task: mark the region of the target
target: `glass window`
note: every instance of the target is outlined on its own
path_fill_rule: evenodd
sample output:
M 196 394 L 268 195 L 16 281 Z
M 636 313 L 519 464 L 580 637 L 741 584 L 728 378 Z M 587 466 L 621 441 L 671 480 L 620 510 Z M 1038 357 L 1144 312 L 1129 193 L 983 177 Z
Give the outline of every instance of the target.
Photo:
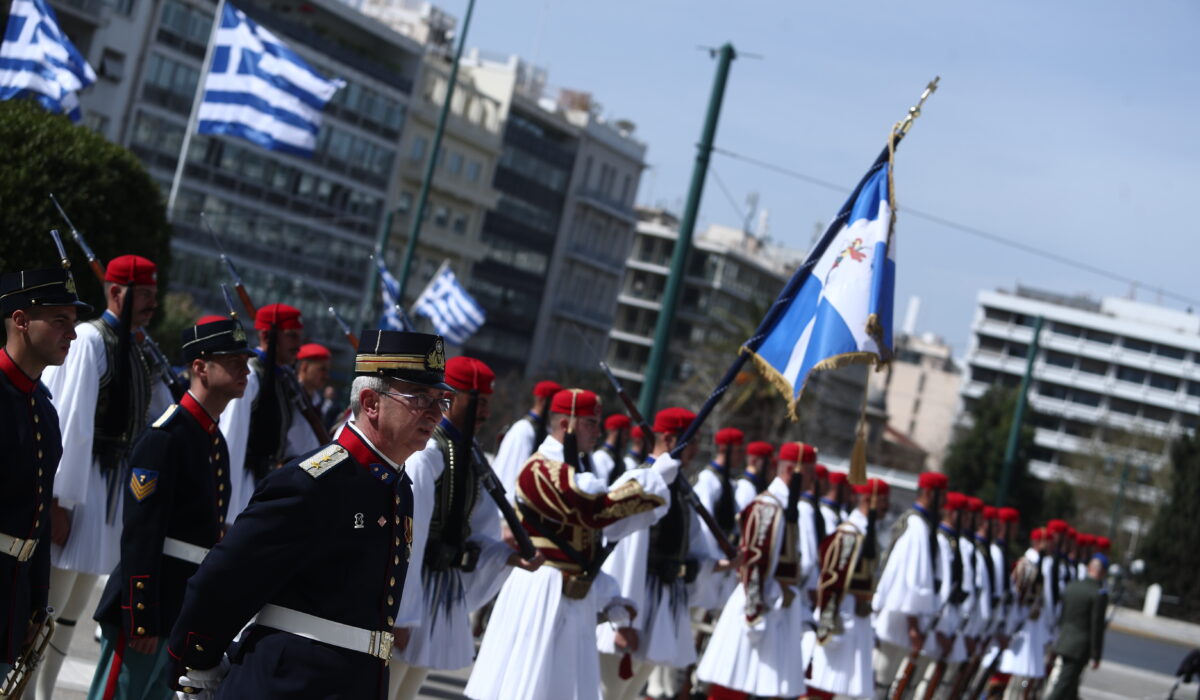
M 1012 320 L 1012 314 L 1006 311 L 988 307 L 990 308 L 985 308 L 985 318 L 989 320 L 1007 323 Z
M 469 182 L 477 182 L 480 180 L 482 167 L 480 162 L 475 160 L 471 160 L 467 163 L 466 172 L 466 176 Z
M 1075 357 L 1064 353 L 1053 351 L 1048 351 L 1046 357 L 1046 362 L 1051 365 L 1070 369 L 1074 367 Z
M 1200 397 L 1200 383 L 1196 382 L 1188 382 L 1187 389 L 1187 393 L 1192 396 Z
M 399 213 L 404 214 L 409 212 L 413 202 L 413 195 L 406 191 L 405 192 L 401 192 L 397 200 L 395 210 Z
M 1137 415 L 1138 407 L 1138 403 L 1114 397 L 1109 400 L 1109 407 L 1112 411 L 1128 415 Z
M 1106 362 L 1084 357 L 1079 360 L 1079 369 L 1084 372 L 1102 376 L 1106 375 L 1108 370 L 1108 366 Z
M 462 155 L 456 152 L 450 152 L 446 162 L 446 168 L 451 175 L 457 175 L 461 173 L 463 165 L 463 159 Z
M 1119 366 L 1117 372 L 1117 376 L 1120 380 L 1136 384 L 1145 384 L 1147 373 L 1141 370 L 1125 366 Z
M 1049 398 L 1063 400 L 1067 399 L 1069 392 L 1068 388 L 1062 385 L 1040 381 L 1038 389 L 1039 395 Z
M 1076 403 L 1082 404 L 1087 406 L 1096 407 L 1100 405 L 1102 398 L 1100 394 L 1079 389 L 1075 389 L 1072 393 L 1072 400 Z
M 1086 338 L 1090 341 L 1106 345 L 1112 345 L 1116 343 L 1116 337 L 1112 334 L 1091 329 L 1087 329 L 1086 332 Z
M 1177 392 L 1179 385 L 1179 379 L 1170 376 L 1157 373 L 1150 373 L 1150 385 L 1157 389 L 1173 392 Z
M 443 206 L 436 206 L 434 212 L 434 216 L 433 218 L 435 225 L 441 228 L 445 228 L 449 222 L 449 211 L 447 207 Z
M 1123 338 L 1123 346 L 1127 349 L 1148 354 L 1152 352 L 1153 346 L 1151 343 L 1142 340 L 1131 338 Z
M 410 160 L 417 161 L 423 161 L 426 155 L 426 151 L 428 147 L 428 141 L 423 137 L 417 136 L 412 140 L 411 149 L 409 155 Z
M 1185 359 L 1186 353 L 1184 349 L 1172 346 L 1164 345 L 1156 345 L 1155 350 L 1157 355 L 1170 359 L 1181 361 Z
M 1083 328 L 1075 325 L 1058 322 L 1054 322 L 1053 329 L 1055 333 L 1071 337 L 1082 337 L 1084 332 Z
M 466 234 L 469 220 L 467 215 L 462 213 L 454 215 L 452 229 L 455 233 L 462 234 Z

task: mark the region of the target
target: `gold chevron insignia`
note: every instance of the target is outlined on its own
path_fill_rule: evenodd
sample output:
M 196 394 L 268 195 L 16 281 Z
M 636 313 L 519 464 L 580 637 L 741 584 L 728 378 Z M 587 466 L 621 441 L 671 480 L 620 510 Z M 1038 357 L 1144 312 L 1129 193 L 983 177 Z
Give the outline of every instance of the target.
M 131 492 L 135 499 L 140 502 L 150 495 L 156 490 L 157 482 L 157 476 L 154 472 L 149 473 L 139 470 L 135 470 L 131 477 L 130 486 Z

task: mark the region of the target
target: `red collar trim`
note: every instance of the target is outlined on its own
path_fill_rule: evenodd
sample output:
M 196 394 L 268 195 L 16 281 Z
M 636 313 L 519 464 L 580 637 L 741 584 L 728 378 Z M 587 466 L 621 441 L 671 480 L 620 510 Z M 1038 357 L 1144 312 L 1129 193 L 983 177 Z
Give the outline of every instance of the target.
M 211 417 L 207 411 L 195 398 L 190 392 L 186 392 L 178 404 L 191 415 L 199 424 L 202 428 L 210 434 L 216 432 L 218 425 L 216 421 Z
M 367 443 L 366 439 L 354 428 L 352 423 L 347 423 L 336 439 L 337 443 L 347 450 L 354 459 L 365 468 L 369 468 L 373 465 L 378 465 L 394 472 L 388 460 L 381 455 Z
M 21 368 L 19 368 L 9 355 L 6 349 L 0 348 L 0 370 L 17 389 L 26 394 L 31 394 L 37 383 L 36 381 L 28 377 Z

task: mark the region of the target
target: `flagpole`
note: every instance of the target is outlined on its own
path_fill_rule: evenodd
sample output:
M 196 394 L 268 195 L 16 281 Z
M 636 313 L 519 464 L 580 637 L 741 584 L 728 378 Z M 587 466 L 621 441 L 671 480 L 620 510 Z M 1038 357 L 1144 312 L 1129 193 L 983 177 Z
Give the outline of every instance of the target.
M 191 139 L 197 125 L 199 108 L 203 100 L 204 88 L 210 69 L 212 54 L 215 47 L 215 37 L 220 27 L 226 0 L 218 0 L 198 82 L 174 175 L 169 193 L 167 205 L 167 216 L 169 221 L 173 220 L 175 204 L 177 199 L 185 167 Z

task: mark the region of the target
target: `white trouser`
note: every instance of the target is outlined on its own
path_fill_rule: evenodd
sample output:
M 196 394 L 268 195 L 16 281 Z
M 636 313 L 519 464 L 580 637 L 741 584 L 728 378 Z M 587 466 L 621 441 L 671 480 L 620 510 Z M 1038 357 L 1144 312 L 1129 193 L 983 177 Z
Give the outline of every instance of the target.
M 90 615 L 85 616 L 87 604 L 99 578 L 98 575 L 51 567 L 49 583 L 48 603 L 54 610 L 57 625 L 49 647 L 36 673 L 35 680 L 26 688 L 25 700 L 52 700 L 58 676 L 76 629 L 76 623 L 82 622 L 86 628 L 91 629 L 92 620 Z
M 647 682 L 655 665 L 636 661 L 632 661 L 633 676 L 627 680 L 620 678 L 619 671 L 622 654 L 600 654 L 601 690 L 601 697 L 605 700 L 635 700 L 640 697 L 640 692 Z
M 430 673 L 430 669 L 421 667 L 415 667 L 393 659 L 389 669 L 389 687 L 388 696 L 389 700 L 413 700 L 417 697 L 422 685 Z

